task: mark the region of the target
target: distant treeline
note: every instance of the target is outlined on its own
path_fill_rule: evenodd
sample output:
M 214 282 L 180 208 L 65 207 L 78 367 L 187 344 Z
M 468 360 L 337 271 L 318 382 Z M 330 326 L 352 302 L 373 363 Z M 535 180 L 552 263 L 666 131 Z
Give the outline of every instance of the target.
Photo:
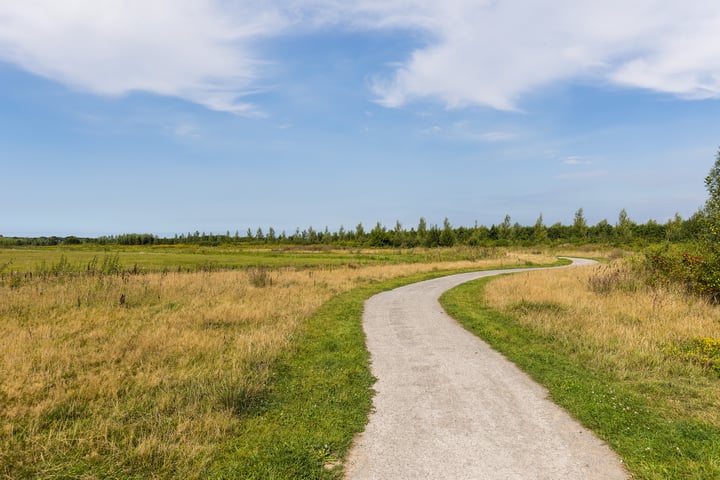
M 678 214 L 664 224 L 651 220 L 643 224 L 635 223 L 623 209 L 614 225 L 604 219 L 595 225 L 588 225 L 582 209 L 578 209 L 571 225 L 564 225 L 559 222 L 549 226 L 545 225 L 541 214 L 534 225 L 525 226 L 512 222 L 510 216 L 506 215 L 502 223 L 488 227 L 483 225 L 453 227 L 446 218 L 442 225 L 429 225 L 423 217 L 416 226 L 408 229 L 398 222 L 391 229 L 379 223 L 367 231 L 361 223 L 349 231 L 342 227 L 332 233 L 327 227 L 322 231 L 309 227 L 303 230 L 299 228 L 289 234 L 284 231 L 277 233 L 274 228 L 247 230 L 243 235 L 238 231 L 218 234 L 195 231 L 167 238 L 145 233 L 134 233 L 94 238 L 69 237 L 5 237 L 0 234 L 0 246 L 6 247 L 17 246 L 90 245 L 166 245 L 187 244 L 211 246 L 241 244 L 326 245 L 354 247 L 390 247 L 401 248 L 424 247 L 446 247 L 458 245 L 479 246 L 513 246 L 548 245 L 572 243 L 581 244 L 589 243 L 619 245 L 644 245 L 666 241 L 674 242 L 693 241 L 701 234 L 705 214 L 701 210 L 688 219 L 684 219 Z

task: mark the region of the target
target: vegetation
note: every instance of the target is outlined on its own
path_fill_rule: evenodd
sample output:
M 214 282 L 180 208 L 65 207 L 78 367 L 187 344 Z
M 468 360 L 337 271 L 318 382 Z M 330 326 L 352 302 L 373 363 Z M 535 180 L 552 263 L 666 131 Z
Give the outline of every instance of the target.
M 668 242 L 658 248 L 649 249 L 646 254 L 645 267 L 649 271 L 650 281 L 656 284 L 675 284 L 683 286 L 688 293 L 699 294 L 716 303 L 720 302 L 720 149 L 714 164 L 704 182 L 709 195 L 704 208 L 696 215 L 697 219 L 694 242 L 676 243 Z
M 683 219 L 678 215 L 662 224 L 650 219 L 646 224 L 634 223 L 629 217 L 625 209 L 621 210 L 614 225 L 603 219 L 595 225 L 588 225 L 582 207 L 575 214 L 571 225 L 555 224 L 548 226 L 544 225 L 541 213 L 535 225 L 525 226 L 512 222 L 510 215 L 506 215 L 501 223 L 489 227 L 481 225 L 453 227 L 448 219 L 444 219 L 442 226 L 428 223 L 425 218 L 420 218 L 417 226 L 406 230 L 398 221 L 391 230 L 379 222 L 368 232 L 361 223 L 352 230 L 346 230 L 342 226 L 334 233 L 326 227 L 322 232 L 310 227 L 289 234 L 283 231 L 279 234 L 270 226 L 265 234 L 262 228 L 258 228 L 255 233 L 250 229 L 242 236 L 239 232 L 220 234 L 199 232 L 180 234 L 165 238 L 150 234 L 127 234 L 95 238 L 63 237 L 48 237 L 28 238 L 0 236 L 0 247 L 57 246 L 76 246 L 83 245 L 106 246 L 169 246 L 180 245 L 241 247 L 246 246 L 272 246 L 276 247 L 299 246 L 326 246 L 360 248 L 424 248 L 449 247 L 457 245 L 494 247 L 503 246 L 553 246 L 571 244 L 590 244 L 635 247 L 666 241 L 678 242 L 694 241 L 706 217 L 702 210 L 688 219 Z
M 703 479 L 720 479 L 720 310 L 701 296 L 689 295 L 685 287 L 672 283 L 657 283 L 645 268 L 642 256 L 589 268 L 525 273 L 463 285 L 445 295 L 441 301 L 448 312 L 547 387 L 553 400 L 565 408 L 612 446 L 620 455 L 635 478 L 648 479 L 684 478 Z
M 517 256 L 498 249 L 480 252 L 485 259 L 445 262 L 327 264 L 313 267 L 299 266 L 291 252 L 285 266 L 271 265 L 238 270 L 149 271 L 144 265 L 125 265 L 114 254 L 92 263 L 90 268 L 66 257 L 5 276 L 0 283 L 0 436 L 0 478 L 334 478 L 340 474 L 332 463 L 342 457 L 354 433 L 364 425 L 370 400 L 368 367 L 359 318 L 363 299 L 372 292 L 395 285 L 384 281 L 419 274 L 437 275 L 448 269 L 473 269 L 551 262 L 550 257 L 528 254 Z M 444 254 L 462 256 L 470 252 L 448 251 Z

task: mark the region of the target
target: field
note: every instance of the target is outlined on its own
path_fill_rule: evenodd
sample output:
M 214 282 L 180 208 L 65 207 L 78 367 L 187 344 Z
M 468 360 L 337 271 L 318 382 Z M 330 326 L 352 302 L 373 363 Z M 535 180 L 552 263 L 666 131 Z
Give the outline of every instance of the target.
M 720 313 L 717 306 L 672 286 L 660 287 L 648 282 L 632 261 L 616 262 L 589 268 L 525 273 L 464 285 L 444 296 L 443 303 L 449 312 L 548 387 L 553 399 L 594 430 L 621 455 L 636 479 L 711 479 L 720 478 Z
M 460 249 L 425 251 L 262 250 L 144 249 L 101 250 L 86 248 L 0 250 L 0 478 L 299 478 L 337 478 L 341 460 L 354 432 L 361 428 L 369 407 L 370 381 L 359 322 L 362 300 L 371 293 L 404 281 L 453 270 L 521 266 L 555 262 L 554 258 L 538 253 L 509 253 L 501 249 Z M 310 418 L 310 410 L 327 401 L 336 404 L 318 409 L 320 420 Z M 293 433 L 277 439 L 285 424 Z M 312 361 L 316 346 L 326 353 Z M 322 397 L 309 407 L 304 404 L 315 395 Z M 266 453 L 281 446 L 279 455 Z M 335 377 L 347 387 L 329 382 Z M 313 421 L 312 427 L 303 427 L 303 421 Z

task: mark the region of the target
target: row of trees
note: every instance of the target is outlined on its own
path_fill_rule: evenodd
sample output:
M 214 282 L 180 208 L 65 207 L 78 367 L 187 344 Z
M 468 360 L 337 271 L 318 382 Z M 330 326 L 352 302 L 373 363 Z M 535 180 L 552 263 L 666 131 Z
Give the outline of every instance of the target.
M 430 224 L 421 217 L 417 226 L 407 229 L 398 221 L 393 228 L 387 228 L 379 222 L 368 231 L 361 223 L 348 231 L 342 226 L 333 233 L 326 227 L 322 232 L 311 227 L 288 234 L 284 231 L 278 234 L 274 228 L 249 230 L 241 235 L 239 231 L 216 234 L 196 231 L 167 238 L 149 234 L 127 234 L 95 238 L 63 237 L 38 237 L 32 238 L 0 237 L 0 246 L 30 246 L 87 244 L 106 245 L 165 245 L 180 244 L 213 245 L 247 243 L 262 244 L 315 245 L 386 247 L 406 248 L 417 247 L 439 247 L 459 245 L 483 246 L 537 245 L 571 243 L 591 243 L 625 245 L 654 243 L 666 241 L 676 242 L 696 239 L 710 214 L 720 218 L 720 213 L 706 209 L 698 212 L 689 219 L 684 219 L 678 214 L 672 219 L 662 224 L 652 220 L 644 224 L 639 224 L 631 220 L 624 208 L 613 225 L 605 219 L 594 225 L 588 225 L 582 207 L 575 214 L 571 225 L 558 223 L 546 226 L 541 214 L 533 226 L 525 226 L 513 221 L 508 214 L 500 224 L 488 226 L 453 227 L 446 217 L 442 225 Z

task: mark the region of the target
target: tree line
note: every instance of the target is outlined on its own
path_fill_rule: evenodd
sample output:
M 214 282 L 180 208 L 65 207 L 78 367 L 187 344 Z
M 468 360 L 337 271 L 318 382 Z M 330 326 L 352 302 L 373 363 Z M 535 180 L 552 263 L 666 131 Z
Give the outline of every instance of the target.
M 544 223 L 542 213 L 533 225 L 523 225 L 512 221 L 510 215 L 506 215 L 501 223 L 488 226 L 481 225 L 453 227 L 446 217 L 441 225 L 428 223 L 425 218 L 420 218 L 418 224 L 408 229 L 398 221 L 391 229 L 378 222 L 369 230 L 361 223 L 352 229 L 346 229 L 342 226 L 336 231 L 330 231 L 327 226 L 322 230 L 316 230 L 312 226 L 304 229 L 298 228 L 289 234 L 284 231 L 279 233 L 272 227 L 267 228 L 247 229 L 242 235 L 239 230 L 218 234 L 195 231 L 163 237 L 147 233 L 132 233 L 91 238 L 74 236 L 22 237 L 5 237 L 0 234 L 0 246 L 6 247 L 19 246 L 90 245 L 176 245 L 181 244 L 210 246 L 240 244 L 311 245 L 326 245 L 352 247 L 392 247 L 396 248 L 470 246 L 517 246 L 575 244 L 598 244 L 624 246 L 640 246 L 664 242 L 683 242 L 696 240 L 701 234 L 710 214 L 706 209 L 700 210 L 688 219 L 684 219 L 678 214 L 663 224 L 651 219 L 643 224 L 632 221 L 624 208 L 619 214 L 616 222 L 612 223 L 603 220 L 594 225 L 589 225 L 581 208 L 574 213 L 573 223 L 566 225 L 558 222 L 548 226 Z

